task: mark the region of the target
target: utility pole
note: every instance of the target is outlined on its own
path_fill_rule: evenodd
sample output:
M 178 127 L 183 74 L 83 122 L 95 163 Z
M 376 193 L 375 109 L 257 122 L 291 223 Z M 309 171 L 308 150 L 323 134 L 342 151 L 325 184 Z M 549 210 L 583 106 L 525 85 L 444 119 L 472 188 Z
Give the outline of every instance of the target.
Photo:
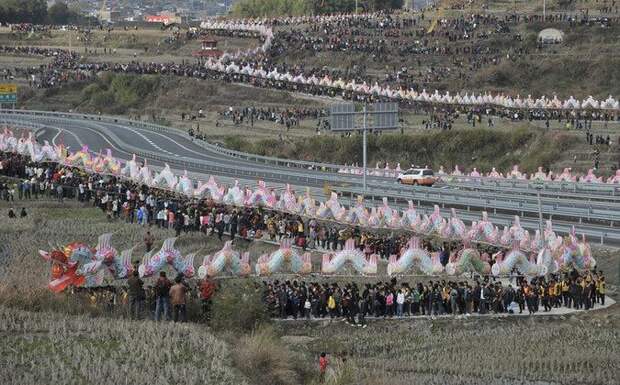
M 540 235 L 543 245 L 545 244 L 544 232 L 543 227 L 543 222 L 542 207 L 540 191 L 542 188 L 542 186 L 537 186 L 537 196 L 538 204 L 539 224 L 539 229 Z
M 330 128 L 332 132 L 357 132 L 362 131 L 362 139 L 363 143 L 362 156 L 362 176 L 363 192 L 366 193 L 367 185 L 367 140 L 368 130 L 381 130 L 398 129 L 398 103 L 379 103 L 373 104 L 369 107 L 365 101 L 362 107 L 361 112 L 356 110 L 354 103 L 348 103 L 333 105 L 330 110 Z M 356 118 L 362 115 L 361 124 Z
M 363 107 L 363 125 L 362 129 L 363 131 L 363 192 L 366 193 L 366 189 L 367 167 L 367 107 L 366 102 Z

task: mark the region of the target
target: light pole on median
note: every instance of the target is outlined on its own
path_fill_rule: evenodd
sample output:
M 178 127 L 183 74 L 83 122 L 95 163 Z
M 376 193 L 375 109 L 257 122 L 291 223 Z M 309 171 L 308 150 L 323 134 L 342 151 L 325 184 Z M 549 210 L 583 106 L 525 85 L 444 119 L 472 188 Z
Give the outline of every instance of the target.
M 334 104 L 330 110 L 330 129 L 334 132 L 349 132 L 362 130 L 362 142 L 363 147 L 362 151 L 363 171 L 362 179 L 363 187 L 363 192 L 366 193 L 367 171 L 367 132 L 369 129 L 374 130 L 398 129 L 398 103 L 376 103 L 368 106 L 365 102 L 360 111 L 356 111 L 354 103 Z M 361 124 L 355 119 L 361 115 Z
M 363 136 L 363 191 L 365 194 L 366 190 L 367 166 L 367 107 L 364 103 L 362 114 L 363 112 L 363 122 L 362 126 Z
M 541 194 L 542 186 L 538 185 L 537 187 L 536 185 L 537 195 L 538 206 L 539 222 L 539 231 L 541 239 L 544 246 L 545 238 L 543 228 L 543 218 L 542 211 Z

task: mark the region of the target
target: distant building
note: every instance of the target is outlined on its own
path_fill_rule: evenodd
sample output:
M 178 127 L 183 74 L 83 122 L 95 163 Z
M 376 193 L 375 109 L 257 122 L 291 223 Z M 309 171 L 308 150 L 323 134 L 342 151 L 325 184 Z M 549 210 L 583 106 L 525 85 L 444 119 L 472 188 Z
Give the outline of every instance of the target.
M 217 49 L 217 41 L 214 39 L 206 38 L 202 40 L 201 49 L 192 53 L 193 56 L 198 57 L 212 57 L 219 58 L 223 53 L 221 50 Z
M 98 13 L 98 19 L 102 22 L 113 23 L 121 20 L 121 15 L 119 11 L 107 10 L 100 10 Z
M 166 11 L 162 11 L 159 15 L 145 15 L 144 18 L 145 21 L 151 23 L 162 23 L 166 25 L 173 24 L 181 24 L 185 21 L 182 16 L 175 13 Z

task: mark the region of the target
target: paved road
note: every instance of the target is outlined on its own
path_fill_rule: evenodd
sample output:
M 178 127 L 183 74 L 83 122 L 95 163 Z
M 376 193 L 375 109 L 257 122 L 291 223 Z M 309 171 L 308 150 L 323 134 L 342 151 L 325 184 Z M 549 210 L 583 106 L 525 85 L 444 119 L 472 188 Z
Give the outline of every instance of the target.
M 57 143 L 61 140 L 74 151 L 86 144 L 95 153 L 110 147 L 117 158 L 130 159 L 133 153 L 147 159 L 156 169 L 167 163 L 177 171 L 187 170 L 192 177 L 203 179 L 214 174 L 227 183 L 237 178 L 243 184 L 254 184 L 257 179 L 262 179 L 279 188 L 291 183 L 299 191 L 308 186 L 316 196 L 322 196 L 323 188 L 326 184 L 343 195 L 345 203 L 357 194 L 363 194 L 361 177 L 337 173 L 339 165 L 310 163 L 268 158 L 235 152 L 193 139 L 180 130 L 117 118 L 76 114 L 0 110 L 0 122 L 31 127 L 36 133 L 38 139 Z M 456 207 L 460 216 L 466 221 L 477 220 L 483 210 L 490 212 L 492 220 L 500 226 L 509 225 L 514 215 L 521 215 L 523 225 L 531 230 L 538 229 L 538 202 L 537 193 L 541 193 L 541 208 L 545 218 L 552 218 L 557 231 L 566 232 L 574 225 L 578 232 L 584 232 L 590 239 L 610 244 L 620 244 L 620 194 L 615 187 L 572 184 L 546 184 L 539 190 L 531 183 L 519 181 L 483 181 L 464 178 L 447 185 L 430 188 L 398 185 L 393 179 L 369 176 L 366 195 L 374 206 L 383 196 L 389 197 L 392 207 L 404 208 L 411 199 L 425 212 L 429 213 L 434 204 L 440 204 L 443 213 L 449 214 L 449 207 Z

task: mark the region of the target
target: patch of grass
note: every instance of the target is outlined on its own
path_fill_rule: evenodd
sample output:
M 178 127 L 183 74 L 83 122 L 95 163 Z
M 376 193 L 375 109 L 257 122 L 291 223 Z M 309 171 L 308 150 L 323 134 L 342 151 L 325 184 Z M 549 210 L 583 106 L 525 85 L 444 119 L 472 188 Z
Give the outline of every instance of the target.
M 87 105 L 94 110 L 106 113 L 119 114 L 125 113 L 130 109 L 146 106 L 147 96 L 156 91 L 160 82 L 159 76 L 142 76 L 142 77 L 120 74 L 116 74 L 106 73 L 97 82 L 89 85 L 82 90 L 83 103 Z
M 377 162 L 401 163 L 401 167 L 405 168 L 412 164 L 423 166 L 427 165 L 436 169 L 443 165 L 449 171 L 456 165 L 469 169 L 476 166 L 480 171 L 489 172 L 492 166 L 504 171 L 516 164 L 522 165 L 522 170 L 529 172 L 535 171 L 538 166 L 551 167 L 555 162 L 578 144 L 578 140 L 575 136 L 559 133 L 549 133 L 523 128 L 507 131 L 483 128 L 466 130 L 422 132 L 411 134 L 396 134 L 370 135 L 368 139 L 369 164 L 371 168 Z M 350 137 L 327 137 L 317 136 L 285 142 L 270 139 L 251 142 L 240 137 L 227 137 L 224 142 L 227 147 L 237 150 L 275 157 L 310 160 L 342 164 L 361 163 L 362 135 L 354 135 Z
M 153 378 L 154 369 L 157 374 L 154 384 L 173 383 L 181 376 L 184 382 L 190 384 L 247 384 L 248 380 L 232 366 L 228 345 L 212 335 L 199 325 L 181 325 L 171 323 L 135 322 L 98 318 L 94 321 L 87 317 L 77 317 L 45 312 L 27 312 L 0 306 L 0 333 L 4 342 L 0 345 L 0 353 L 3 357 L 0 372 L 4 384 L 78 384 L 95 383 L 99 384 L 142 383 L 145 378 Z
M 262 327 L 249 334 L 243 336 L 238 340 L 232 353 L 235 365 L 238 368 L 249 378 L 253 378 L 256 384 L 291 385 L 302 383 L 303 373 L 306 369 L 297 367 L 303 361 L 283 343 L 279 337 L 271 327 Z

